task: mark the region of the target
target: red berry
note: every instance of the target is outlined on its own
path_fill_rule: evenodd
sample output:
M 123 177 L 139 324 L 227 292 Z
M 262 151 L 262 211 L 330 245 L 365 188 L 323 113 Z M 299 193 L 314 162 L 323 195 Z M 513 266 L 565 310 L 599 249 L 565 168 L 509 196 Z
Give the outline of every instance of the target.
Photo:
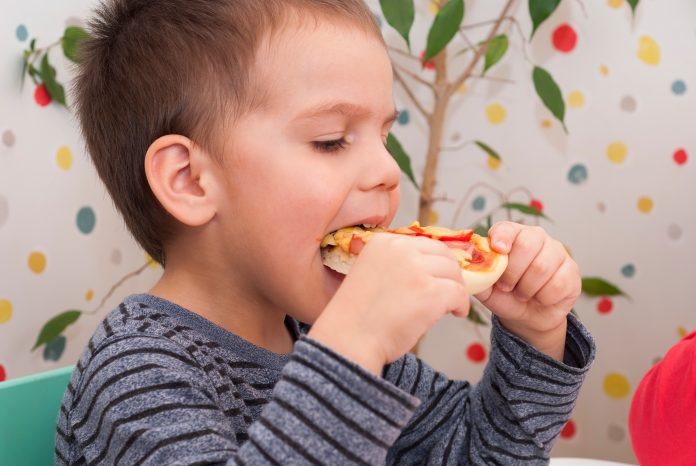
M 4 367 L 1 363 L 0 366 L 0 382 L 2 382 L 6 380 L 6 372 Z
M 426 64 L 425 62 L 424 68 L 430 70 L 435 69 L 435 66 L 432 57 Z M 426 51 L 424 49 L 421 54 L 420 59 L 421 63 L 423 63 L 425 58 Z
M 552 37 L 552 42 L 554 47 L 559 51 L 566 53 L 571 52 L 575 48 L 577 41 L 577 35 L 574 29 L 566 23 L 564 23 L 554 30 Z
M 685 149 L 681 148 L 674 152 L 673 157 L 674 162 L 679 165 L 683 165 L 687 162 L 688 158 L 688 155 Z
M 542 212 L 543 210 L 543 203 L 540 201 L 536 199 L 532 199 L 529 205 L 533 208 L 537 210 L 538 212 Z
M 576 427 L 575 423 L 571 418 L 565 425 L 560 434 L 561 437 L 564 438 L 568 439 L 574 437 L 574 436 L 576 432 Z
M 466 353 L 468 358 L 475 363 L 479 363 L 484 361 L 486 357 L 486 350 L 482 344 L 478 343 L 473 343 L 467 348 Z
M 600 299 L 597 305 L 597 309 L 599 313 L 603 314 L 607 314 L 612 311 L 613 307 L 613 303 L 611 299 L 608 297 L 602 297 L 604 298 Z
M 41 84 L 36 87 L 34 94 L 34 97 L 37 104 L 44 107 L 50 104 L 52 100 L 52 98 L 44 84 Z

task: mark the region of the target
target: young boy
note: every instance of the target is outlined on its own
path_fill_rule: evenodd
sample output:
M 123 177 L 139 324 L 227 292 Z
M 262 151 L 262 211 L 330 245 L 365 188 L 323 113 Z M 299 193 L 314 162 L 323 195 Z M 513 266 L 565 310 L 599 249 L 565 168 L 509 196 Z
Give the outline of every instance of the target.
M 568 314 L 581 289 L 578 269 L 560 244 L 540 229 L 503 221 L 489 231 L 495 249 L 509 254 L 509 267 L 496 286 L 476 296 L 494 312 L 490 361 L 479 385 L 449 380 L 406 351 L 444 314 L 466 315 L 469 306 L 456 259 L 446 246 L 430 239 L 378 235 L 366 245 L 345 281 L 322 265 L 319 244 L 326 233 L 354 224 L 390 225 L 398 204 L 400 171 L 384 145 L 396 113 L 392 97 L 392 68 L 378 27 L 362 0 L 108 0 L 91 26 L 93 37 L 85 47 L 75 88 L 78 114 L 95 167 L 137 241 L 164 266 L 163 276 L 148 294 L 130 296 L 103 320 L 79 361 L 62 406 L 57 433 L 57 464 L 425 464 L 547 464 L 552 444 L 568 418 L 594 354 L 594 343 L 584 327 Z

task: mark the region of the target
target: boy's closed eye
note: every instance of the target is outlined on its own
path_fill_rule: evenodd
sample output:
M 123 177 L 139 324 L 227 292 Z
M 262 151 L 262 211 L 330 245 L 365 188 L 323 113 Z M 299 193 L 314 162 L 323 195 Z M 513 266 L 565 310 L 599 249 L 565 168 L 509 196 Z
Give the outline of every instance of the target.
M 338 139 L 327 140 L 323 141 L 313 141 L 312 144 L 317 151 L 325 153 L 329 153 L 338 151 L 345 148 L 349 143 L 346 137 L 342 137 Z M 384 147 L 388 149 L 387 145 L 386 136 L 382 141 Z

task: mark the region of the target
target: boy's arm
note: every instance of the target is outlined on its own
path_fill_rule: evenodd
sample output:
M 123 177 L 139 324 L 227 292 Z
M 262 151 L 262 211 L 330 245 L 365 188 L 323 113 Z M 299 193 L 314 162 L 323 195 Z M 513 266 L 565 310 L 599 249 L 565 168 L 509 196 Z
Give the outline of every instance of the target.
M 56 464 L 62 464 L 70 451 L 73 435 L 87 464 L 192 464 L 196 463 L 263 464 L 383 464 L 388 450 L 419 404 L 418 400 L 306 337 L 296 343 L 291 361 L 285 366 L 271 398 L 257 421 L 248 430 L 249 439 L 240 447 L 227 417 L 217 403 L 217 396 L 204 371 L 183 348 L 164 338 L 133 336 L 97 347 L 92 361 L 85 370 L 82 386 L 69 388 L 75 401 L 69 418 L 61 411 L 56 449 Z
M 492 345 L 490 359 L 480 383 L 474 387 L 463 381 L 450 381 L 410 354 L 384 369 L 386 378 L 422 400 L 422 404 L 388 455 L 388 464 L 458 464 L 462 462 L 478 465 L 503 464 L 547 464 L 552 445 L 569 418 L 585 375 L 594 357 L 595 350 L 593 340 L 585 328 L 573 316 L 568 317 L 564 364 L 537 350 L 505 330 L 494 317 L 491 337 Z
M 640 383 L 633 398 L 629 419 L 629 425 L 633 448 L 639 462 L 644 465 L 664 464 L 665 458 L 669 458 L 672 464 L 690 464 L 696 456 L 696 447 L 693 442 L 696 437 L 696 353 L 696 331 L 687 336 L 668 351 L 664 358 L 649 370 Z

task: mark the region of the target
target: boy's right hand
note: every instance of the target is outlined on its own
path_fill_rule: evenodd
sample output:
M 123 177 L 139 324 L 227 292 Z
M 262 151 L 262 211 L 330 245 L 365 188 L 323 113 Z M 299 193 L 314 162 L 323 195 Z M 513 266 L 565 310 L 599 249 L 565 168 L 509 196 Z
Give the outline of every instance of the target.
M 379 375 L 384 365 L 398 359 L 416 344 L 419 338 L 443 316 L 449 313 L 462 317 L 467 316 L 469 309 L 469 297 L 465 290 L 460 267 L 454 255 L 445 244 L 428 238 L 383 234 L 376 234 L 365 246 L 334 296 L 312 327 L 308 336 Z

